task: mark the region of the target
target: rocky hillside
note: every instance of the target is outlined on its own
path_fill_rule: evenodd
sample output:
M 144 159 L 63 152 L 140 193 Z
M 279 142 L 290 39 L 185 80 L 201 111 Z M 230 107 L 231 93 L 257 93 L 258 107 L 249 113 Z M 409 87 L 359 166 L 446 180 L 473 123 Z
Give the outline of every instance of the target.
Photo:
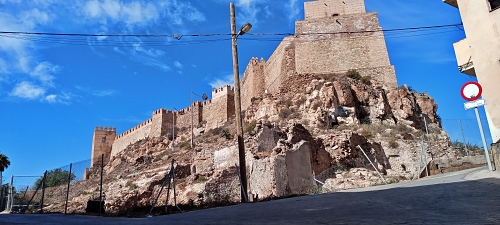
M 255 201 L 296 195 L 312 194 L 336 190 L 384 184 L 361 150 L 362 148 L 388 182 L 396 182 L 417 178 L 423 164 L 419 165 L 422 143 L 425 136 L 425 154 L 428 161 L 434 158 L 455 157 L 456 153 L 451 147 L 447 134 L 441 130 L 440 120 L 436 113 L 437 107 L 433 99 L 426 94 L 418 93 L 405 86 L 388 90 L 377 84 L 370 84 L 369 78 L 347 74 L 349 76 L 305 76 L 300 79 L 291 79 L 279 95 L 266 95 L 253 98 L 251 107 L 245 112 L 244 121 L 246 158 L 250 198 Z M 138 210 L 146 213 L 160 189 L 164 177 L 170 168 L 171 159 L 175 159 L 177 201 L 181 208 L 198 208 L 237 203 L 240 199 L 240 188 L 236 167 L 238 160 L 234 121 L 230 121 L 220 128 L 209 130 L 199 127 L 195 129 L 195 148 L 191 149 L 189 143 L 190 131 L 184 130 L 175 140 L 175 151 L 171 151 L 172 141 L 165 137 L 142 140 L 127 147 L 125 151 L 111 159 L 104 169 L 104 191 L 106 195 L 106 213 L 124 214 Z M 69 212 L 82 213 L 85 208 L 86 201 L 95 194 L 100 171 L 92 170 L 89 179 L 76 183 L 71 193 Z M 45 210 L 60 211 L 62 204 L 53 204 Z M 160 206 L 165 204 L 166 192 L 165 189 L 158 200 Z M 426 122 L 429 135 L 424 135 Z

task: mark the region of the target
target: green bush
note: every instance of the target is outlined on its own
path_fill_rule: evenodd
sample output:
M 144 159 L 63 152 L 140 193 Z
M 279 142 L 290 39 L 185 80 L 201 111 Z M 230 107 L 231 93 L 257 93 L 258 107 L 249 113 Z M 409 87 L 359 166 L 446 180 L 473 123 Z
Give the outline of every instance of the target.
M 250 133 L 253 132 L 256 126 L 257 122 L 254 120 L 253 120 L 246 126 L 245 131 L 246 133 Z
M 219 134 L 220 137 L 223 137 L 227 139 L 231 139 L 232 137 L 232 136 L 229 130 L 227 129 L 222 129 Z
M 361 80 L 362 78 L 362 77 L 356 70 L 352 69 L 351 69 L 347 71 L 346 74 L 347 77 L 357 80 Z

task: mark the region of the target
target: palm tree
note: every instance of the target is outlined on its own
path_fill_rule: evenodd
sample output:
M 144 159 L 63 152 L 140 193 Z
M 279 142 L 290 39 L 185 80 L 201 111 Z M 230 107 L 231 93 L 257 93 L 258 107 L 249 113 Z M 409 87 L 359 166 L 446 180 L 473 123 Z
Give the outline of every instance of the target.
M 7 156 L 3 154 L 0 153 L 0 190 L 1 192 L 0 197 L 1 195 L 0 204 L 0 209 L 4 208 L 3 207 L 3 192 L 4 194 L 3 188 L 2 179 L 2 174 L 5 169 L 9 167 L 10 163 L 10 162 Z
M 7 156 L 3 154 L 0 153 L 0 172 L 2 172 L 7 168 L 9 167 L 10 163 L 10 162 Z M 1 178 L 0 181 L 1 183 Z

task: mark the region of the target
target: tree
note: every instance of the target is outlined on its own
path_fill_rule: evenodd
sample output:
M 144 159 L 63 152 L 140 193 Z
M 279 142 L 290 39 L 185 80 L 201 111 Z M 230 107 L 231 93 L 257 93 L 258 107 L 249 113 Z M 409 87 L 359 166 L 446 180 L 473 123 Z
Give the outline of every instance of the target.
M 65 170 L 60 169 L 62 168 L 58 168 L 47 172 L 46 178 L 45 187 L 52 187 L 67 183 L 68 182 L 68 178 L 70 175 L 70 180 L 74 180 L 76 177 L 74 173 L 69 174 L 69 171 Z M 36 180 L 35 185 L 34 183 L 34 188 L 37 188 L 41 183 L 43 179 L 43 176 Z
M 9 167 L 10 163 L 10 162 L 7 156 L 3 154 L 0 153 L 0 172 L 4 172 L 5 169 Z
M 6 155 L 0 153 L 0 192 L 3 187 L 2 182 L 3 179 L 2 174 L 6 168 L 8 168 L 10 165 L 10 161 Z M 0 209 L 3 204 L 3 197 L 0 197 Z

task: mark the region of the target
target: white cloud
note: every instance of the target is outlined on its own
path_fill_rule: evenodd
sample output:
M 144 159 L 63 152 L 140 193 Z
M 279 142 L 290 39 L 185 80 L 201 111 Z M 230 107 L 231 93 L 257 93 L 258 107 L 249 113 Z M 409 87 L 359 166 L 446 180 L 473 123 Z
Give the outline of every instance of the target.
M 179 69 L 182 69 L 183 68 L 183 64 L 178 61 L 174 61 L 174 66 Z
M 242 14 L 237 16 L 240 18 L 244 21 L 249 22 L 255 25 L 259 23 L 259 14 L 263 12 L 265 15 L 265 17 L 269 17 L 270 13 L 270 11 L 266 11 L 265 9 L 265 5 L 260 3 L 268 3 L 268 1 L 258 0 L 238 0 L 236 4 L 236 6 L 243 8 L 242 13 Z
M 252 23 L 250 24 L 256 25 L 260 23 L 260 21 L 264 20 L 272 16 L 273 14 L 269 8 L 269 4 L 275 4 L 274 2 L 265 0 L 237 0 L 235 3 L 236 12 L 238 21 L 242 21 Z M 225 4 L 230 2 L 234 2 L 234 0 L 213 0 L 216 2 L 223 3 Z
M 87 17 L 92 19 L 96 19 L 105 25 L 109 22 L 115 23 L 119 23 L 124 22 L 129 28 L 133 28 L 136 25 L 150 22 L 155 20 L 159 18 L 159 9 L 154 2 L 150 2 L 134 1 L 126 3 L 116 0 L 94 0 L 86 2 L 83 8 L 84 12 Z
M 147 55 L 151 57 L 156 57 L 154 58 L 161 56 L 165 54 L 165 52 L 161 50 L 152 48 L 147 49 L 143 48 L 141 43 L 139 42 L 137 42 L 133 44 L 135 51 L 146 54 Z
M 162 1 L 160 4 L 161 8 L 163 8 L 165 19 L 170 20 L 167 22 L 177 25 L 184 25 L 184 21 L 195 22 L 201 22 L 206 20 L 205 15 L 201 12 L 189 2 L 176 0 L 172 0 L 168 1 Z
M 90 94 L 95 96 L 102 97 L 115 95 L 118 92 L 115 90 L 107 89 L 101 90 L 97 90 L 86 87 L 79 86 L 75 86 L 75 88 L 79 90 Z
M 10 94 L 12 96 L 28 99 L 35 99 L 40 97 L 44 95 L 46 91 L 43 87 L 37 86 L 26 81 L 23 81 L 15 86 L 13 90 Z
M 290 22 L 294 22 L 297 18 L 298 20 L 297 16 L 300 14 L 300 10 L 298 6 L 297 0 L 289 0 L 289 2 L 285 4 L 285 8 L 289 9 L 288 10 L 288 19 Z
M 213 88 L 218 88 L 226 85 L 230 85 L 233 86 L 234 84 L 234 76 L 232 75 L 228 75 L 222 78 L 218 78 L 208 84 Z
M 30 73 L 31 76 L 40 80 L 43 84 L 51 86 L 53 81 L 55 77 L 52 75 L 59 72 L 60 71 L 60 67 L 56 65 L 52 65 L 51 63 L 47 62 L 42 62 L 37 65 Z
M 34 27 L 37 25 L 43 24 L 47 24 L 51 19 L 47 13 L 35 8 L 28 11 L 25 11 L 20 14 L 21 21 L 23 22 L 25 26 L 30 27 Z
M 8 65 L 4 59 L 0 58 L 0 74 L 4 73 L 3 74 L 9 73 L 9 70 Z M 1 82 L 1 78 L 0 80 Z
M 53 104 L 57 103 L 64 104 L 70 104 L 70 102 L 73 96 L 72 94 L 66 93 L 62 92 L 64 93 L 62 93 L 58 95 L 54 94 L 50 94 L 42 98 L 41 101 Z
M 46 101 L 50 103 L 56 103 L 57 101 L 57 95 L 53 94 L 51 94 L 47 96 L 43 99 Z
M 115 90 L 95 90 L 91 93 L 94 95 L 100 97 L 109 96 L 111 96 L 117 93 L 116 92 Z

